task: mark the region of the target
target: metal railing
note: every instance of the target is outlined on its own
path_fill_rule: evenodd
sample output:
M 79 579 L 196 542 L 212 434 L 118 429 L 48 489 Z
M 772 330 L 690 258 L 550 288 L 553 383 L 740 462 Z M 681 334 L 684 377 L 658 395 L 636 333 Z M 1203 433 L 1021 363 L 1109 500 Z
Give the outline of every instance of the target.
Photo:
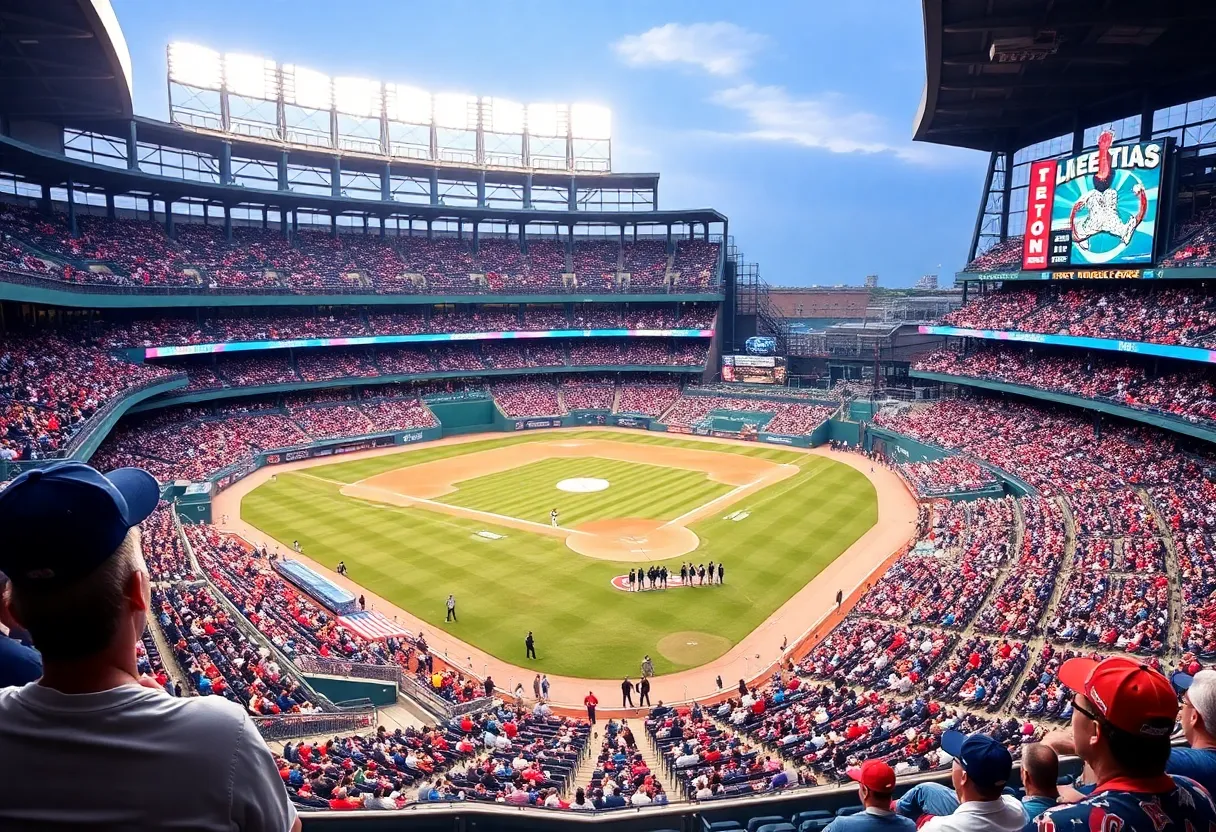
M 90 417 L 85 424 L 69 441 L 63 450 L 63 456 L 71 456 L 115 410 L 129 398 L 143 391 L 170 381 L 189 379 L 186 372 L 177 372 L 140 383 L 124 389 L 120 395 L 112 399 Z
M 364 709 L 347 713 L 341 711 L 310 714 L 289 714 L 265 717 L 253 717 L 254 721 L 263 739 L 271 740 L 314 735 L 335 735 L 343 733 L 355 733 L 376 727 L 376 710 L 368 710 Z
M 479 297 L 564 295 L 576 298 L 597 296 L 612 297 L 653 295 L 718 294 L 721 290 L 720 281 L 716 279 L 705 287 L 631 286 L 625 291 L 604 291 L 593 283 L 587 286 L 503 287 L 497 290 L 476 288 L 473 284 L 431 288 L 418 292 L 385 292 L 354 285 L 327 285 L 320 289 L 276 285 L 251 287 L 183 285 L 134 285 L 106 282 L 77 282 L 45 277 L 8 268 L 0 268 L 0 281 L 43 289 L 101 295 L 210 297 L 219 296 L 249 297 L 253 296 L 300 297 L 317 296 L 416 297 L 461 296 Z
M 358 700 L 336 704 L 311 686 L 301 673 L 296 673 L 298 680 L 312 699 L 321 705 L 323 712 L 311 714 L 286 714 L 256 718 L 259 730 L 266 739 L 305 735 L 299 732 L 308 729 L 303 733 L 328 733 L 330 728 L 319 727 L 315 732 L 309 718 L 330 718 L 339 730 L 357 730 L 361 727 L 374 726 L 378 710 L 368 699 Z M 192 545 L 182 526 L 180 517 L 174 508 L 173 513 L 174 526 L 193 569 L 212 591 L 212 595 L 223 605 L 231 619 L 249 639 L 269 649 L 282 667 L 302 670 L 296 661 L 285 654 L 252 624 L 221 590 L 213 585 L 197 558 Z

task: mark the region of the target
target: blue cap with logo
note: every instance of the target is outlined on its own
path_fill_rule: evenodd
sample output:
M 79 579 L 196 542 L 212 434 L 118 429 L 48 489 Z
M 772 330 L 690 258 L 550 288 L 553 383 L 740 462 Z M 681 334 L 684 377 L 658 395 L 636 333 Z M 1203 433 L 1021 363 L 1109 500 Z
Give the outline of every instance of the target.
M 88 575 L 114 553 L 130 530 L 154 512 L 159 500 L 159 485 L 152 475 L 139 468 L 121 468 L 104 475 L 84 463 L 71 461 L 23 472 L 0 493 L 0 528 L 4 529 L 4 541 L 0 548 L 0 568 L 16 586 L 51 589 L 65 586 Z
M 1011 754 L 1003 744 L 986 734 L 978 733 L 967 735 L 955 730 L 948 730 L 943 733 L 941 740 L 942 749 L 955 758 L 972 781 L 981 788 L 988 789 L 1003 788 L 1010 778 L 1013 764 Z

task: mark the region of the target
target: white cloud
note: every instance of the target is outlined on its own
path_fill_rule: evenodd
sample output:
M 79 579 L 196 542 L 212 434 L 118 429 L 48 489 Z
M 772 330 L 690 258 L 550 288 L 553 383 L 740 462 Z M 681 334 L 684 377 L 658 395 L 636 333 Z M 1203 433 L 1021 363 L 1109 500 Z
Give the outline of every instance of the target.
M 625 63 L 631 66 L 643 66 L 675 63 L 695 66 L 713 75 L 722 76 L 736 75 L 749 65 L 752 55 L 764 45 L 766 38 L 732 23 L 720 22 L 686 24 L 670 23 L 650 29 L 640 34 L 626 36 L 614 44 L 613 48 Z
M 747 83 L 719 91 L 711 98 L 714 103 L 743 114 L 747 124 L 743 129 L 725 134 L 729 138 L 774 142 L 826 150 L 833 153 L 893 154 L 907 161 L 922 162 L 931 161 L 932 150 L 908 141 L 898 141 L 891 138 L 892 132 L 885 119 L 872 113 L 850 107 L 844 97 L 834 93 L 797 98 L 781 86 L 763 86 Z

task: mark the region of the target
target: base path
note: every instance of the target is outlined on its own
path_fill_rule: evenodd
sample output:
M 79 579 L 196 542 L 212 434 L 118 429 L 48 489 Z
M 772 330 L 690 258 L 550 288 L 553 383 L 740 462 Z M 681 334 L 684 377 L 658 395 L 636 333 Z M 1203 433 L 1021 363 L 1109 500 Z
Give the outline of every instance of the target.
M 751 680 L 770 670 L 774 664 L 828 627 L 838 616 L 836 598 L 839 591 L 846 599 L 860 591 L 909 541 L 915 530 L 917 503 L 896 473 L 857 454 L 817 448 L 802 452 L 825 457 L 850 466 L 867 476 L 877 491 L 878 522 L 733 648 L 703 666 L 652 678 L 651 700 L 671 702 L 711 698 L 729 693 L 741 679 Z M 499 659 L 442 631 L 305 556 L 292 556 L 357 595 L 365 595 L 369 609 L 378 610 L 414 632 L 424 633 L 433 651 L 453 664 L 480 676 L 491 675 L 498 689 L 507 692 L 521 681 L 528 692 L 538 670 Z M 261 468 L 215 497 L 212 517 L 228 516 L 227 530 L 239 533 L 254 544 L 268 543 L 273 550 L 278 541 L 239 519 L 240 499 L 275 473 L 335 462 L 330 457 Z M 622 713 L 637 715 L 639 710 L 624 712 L 614 707 L 620 692 L 620 679 L 585 679 L 550 675 L 551 699 L 555 706 L 575 713 L 589 689 L 595 692 L 601 703 L 599 713 L 607 718 Z M 396 447 L 346 454 L 341 461 L 369 456 L 411 452 Z M 439 440 L 441 444 L 459 444 L 495 438 L 502 434 L 483 434 Z M 737 445 L 737 440 L 682 436 L 678 439 Z M 636 431 L 596 427 L 596 432 L 611 431 L 637 436 Z M 587 428 L 551 430 L 554 436 Z M 720 693 L 715 679 L 722 677 L 725 690 Z M 638 446 L 653 454 L 655 446 Z M 789 649 L 781 651 L 782 641 L 788 641 Z M 414 447 L 435 447 L 433 442 Z
M 342 495 L 401 506 L 415 507 L 470 519 L 477 519 L 562 539 L 573 552 L 589 557 L 616 561 L 647 562 L 677 558 L 693 552 L 701 542 L 687 526 L 760 490 L 798 473 L 797 466 L 746 456 L 685 448 L 633 444 L 593 439 L 558 439 L 484 450 L 382 473 L 340 488 Z M 628 518 L 606 519 L 566 528 L 440 502 L 435 499 L 456 492 L 459 482 L 509 471 L 547 459 L 589 457 L 701 472 L 710 480 L 735 487 L 729 492 L 668 521 Z

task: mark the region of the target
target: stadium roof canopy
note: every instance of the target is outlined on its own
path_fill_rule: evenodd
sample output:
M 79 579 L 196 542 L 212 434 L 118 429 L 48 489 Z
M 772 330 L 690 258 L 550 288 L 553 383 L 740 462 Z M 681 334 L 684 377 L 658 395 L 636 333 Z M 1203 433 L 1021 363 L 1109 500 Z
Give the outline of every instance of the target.
M 130 117 L 132 110 L 130 59 L 126 44 L 108 0 L 3 0 L 0 4 L 0 110 L 10 119 L 60 120 L 85 116 Z
M 1216 61 L 1212 60 L 1211 45 L 1216 42 L 1216 1 L 1203 0 L 923 0 L 926 54 L 926 86 L 914 128 L 915 140 L 992 151 L 1011 151 L 1083 128 L 1216 94 Z

